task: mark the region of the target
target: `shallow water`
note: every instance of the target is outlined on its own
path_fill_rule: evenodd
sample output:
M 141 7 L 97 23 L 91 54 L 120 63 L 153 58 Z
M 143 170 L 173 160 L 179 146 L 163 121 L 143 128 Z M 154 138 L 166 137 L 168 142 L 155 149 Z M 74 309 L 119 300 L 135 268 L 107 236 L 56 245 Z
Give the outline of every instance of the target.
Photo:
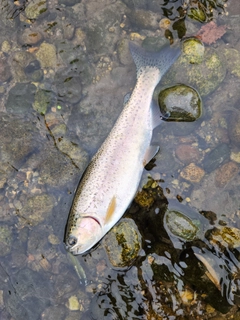
M 150 1 L 62 1 L 39 1 L 13 3 L 2 0 L 0 36 L 1 49 L 0 64 L 1 123 L 0 154 L 0 201 L 1 205 L 0 228 L 0 319 L 67 319 L 237 319 L 239 302 L 239 191 L 240 187 L 239 172 L 240 155 L 239 124 L 240 79 L 239 32 L 240 7 L 238 1 L 211 1 L 216 6 L 211 10 L 209 1 L 197 2 L 207 21 L 201 23 L 191 17 L 197 6 L 193 1 Z M 136 259 L 124 267 L 112 265 L 111 253 L 107 253 L 109 234 L 89 253 L 72 259 L 65 250 L 63 243 L 64 230 L 75 189 L 83 170 L 110 130 L 122 109 L 123 98 L 135 85 L 135 69 L 126 44 L 131 40 L 148 48 L 170 41 L 178 43 L 179 37 L 197 35 L 201 27 L 213 19 L 218 27 L 224 26 L 225 34 L 209 33 L 203 37 L 205 49 L 218 54 L 224 73 L 224 80 L 219 80 L 216 63 L 212 72 L 210 60 L 205 64 L 206 68 L 188 77 L 188 84 L 199 90 L 203 103 L 203 114 L 197 121 L 189 123 L 167 121 L 154 131 L 153 144 L 160 145 L 160 152 L 152 163 L 150 171 L 144 171 L 141 186 L 145 186 L 149 206 L 141 205 L 136 197 L 124 216 L 133 219 L 142 237 L 141 248 Z M 166 211 L 180 211 L 186 221 L 196 221 L 197 235 L 186 239 L 182 230 L 176 235 L 166 219 Z M 177 62 L 158 88 L 156 94 L 167 85 L 173 85 L 184 80 L 181 65 Z M 163 15 L 171 20 L 168 29 L 158 27 Z M 204 81 L 198 76 L 201 72 L 205 76 Z

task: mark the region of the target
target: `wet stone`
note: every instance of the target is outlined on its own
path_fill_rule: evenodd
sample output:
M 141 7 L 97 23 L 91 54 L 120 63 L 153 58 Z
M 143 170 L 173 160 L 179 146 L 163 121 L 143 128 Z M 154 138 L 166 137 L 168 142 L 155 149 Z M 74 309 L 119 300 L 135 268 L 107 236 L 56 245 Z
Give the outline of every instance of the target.
M 226 49 L 226 47 L 223 52 L 225 56 L 228 70 L 230 71 L 230 73 L 239 78 L 240 76 L 240 54 L 238 50 L 231 48 Z
M 32 29 L 28 29 L 30 28 L 26 29 L 25 29 L 22 34 L 20 34 L 19 38 L 19 42 L 24 45 L 35 45 L 41 41 L 42 39 L 42 35 L 39 31 Z
M 54 95 L 52 91 L 43 89 L 38 89 L 35 95 L 35 100 L 33 104 L 33 109 L 39 113 L 44 115 L 53 103 L 54 99 Z
M 232 117 L 230 119 L 229 125 L 228 129 L 229 137 L 232 143 L 237 146 L 240 146 L 240 114 L 238 113 L 234 113 Z
M 225 77 L 226 73 L 226 64 L 222 57 L 217 51 L 212 48 L 205 48 L 205 52 L 201 63 L 190 63 L 184 55 L 180 56 L 178 60 L 167 74 L 163 80 L 163 84 L 172 84 L 174 78 L 174 82 L 183 83 L 192 86 L 198 91 L 201 96 L 206 96 L 214 91 L 221 84 Z
M 27 18 L 30 19 L 36 19 L 43 15 L 47 10 L 47 1 L 45 0 L 32 0 L 26 7 L 24 12 Z
M 215 149 L 205 155 L 205 157 L 203 161 L 203 167 L 206 172 L 209 173 L 213 171 L 219 167 L 219 165 L 220 165 L 229 159 L 230 155 L 230 150 L 227 144 L 219 144 Z
M 192 63 L 197 64 L 203 62 L 204 52 L 205 51 L 204 46 L 201 41 L 195 38 L 191 38 L 193 39 L 188 39 L 183 42 L 183 57 L 190 63 Z
M 11 112 L 18 113 L 29 113 L 32 108 L 32 104 L 34 100 L 34 96 L 36 91 L 36 89 L 35 85 L 27 83 L 18 83 L 10 90 L 9 95 L 6 104 L 6 109 Z
M 175 151 L 176 156 L 182 163 L 187 164 L 192 163 L 190 162 L 195 162 L 199 161 L 200 157 L 200 152 L 198 148 L 191 145 L 181 144 L 182 145 L 178 145 Z
M 200 230 L 199 225 L 200 227 L 200 221 L 196 220 L 192 220 L 181 212 L 168 210 L 165 214 L 165 227 L 167 227 L 167 230 L 174 235 L 187 241 L 191 241 L 197 238 L 198 234 Z
M 37 59 L 39 60 L 42 67 L 43 68 L 55 68 L 57 63 L 57 60 L 56 49 L 54 45 L 44 42 L 40 45 L 39 49 L 36 54 Z
M 217 187 L 221 187 L 221 188 L 226 186 L 228 182 L 230 182 L 239 171 L 239 167 L 237 163 L 231 161 L 231 162 L 226 163 L 216 170 L 215 177 L 215 183 Z
M 79 102 L 82 96 L 81 76 L 77 76 L 73 73 L 67 71 L 69 70 L 62 70 L 58 72 L 57 71 L 55 78 L 58 94 L 59 100 L 75 104 L 75 103 Z
M 45 220 L 51 213 L 55 203 L 55 199 L 51 196 L 47 194 L 43 194 L 39 195 L 36 195 L 28 199 L 27 202 L 20 211 L 20 216 L 23 217 L 33 225 L 36 225 L 41 222 Z
M 63 306 L 57 305 L 59 306 L 51 306 L 44 310 L 44 311 L 41 316 L 41 320 L 65 320 L 66 314 L 66 310 Z
M 120 61 L 123 65 L 127 65 L 131 63 L 131 59 L 129 49 L 129 42 L 125 39 L 123 39 L 119 41 L 117 48 L 118 56 Z
M 30 81 L 36 82 L 40 82 L 43 78 L 43 70 L 41 69 L 40 62 L 37 60 L 33 60 L 28 64 L 24 70 L 25 73 L 27 77 Z
M 140 10 L 142 9 L 138 10 L 134 10 L 132 11 L 127 14 L 131 22 L 136 26 L 141 29 L 147 29 L 154 30 L 158 29 L 158 18 L 159 16 L 155 13 L 150 11 Z
M 9 254 L 11 250 L 13 240 L 12 237 L 12 232 L 11 228 L 7 225 L 0 225 L 0 256 L 3 256 Z
M 219 226 L 216 228 L 214 228 L 212 232 L 210 237 L 213 242 L 220 242 L 220 244 L 225 245 L 231 248 L 236 248 L 240 247 L 240 230 L 234 227 L 224 226 Z
M 14 53 L 13 56 L 11 64 L 11 68 L 15 82 L 22 82 L 28 80 L 28 78 L 25 73 L 25 67 L 32 61 L 36 59 L 35 56 L 30 53 L 26 51 L 18 51 Z
M 164 115 L 169 113 L 168 120 L 185 121 L 194 121 L 200 117 L 202 112 L 202 104 L 201 99 L 197 91 L 192 88 L 188 86 L 180 84 L 163 90 L 159 93 L 158 101 L 160 106 L 161 113 Z
M 0 82 L 4 82 L 9 80 L 10 79 L 12 75 L 11 72 L 10 67 L 5 59 L 1 59 L 0 62 Z
M 75 6 L 73 5 L 77 4 L 81 2 L 78 0 L 59 0 L 58 2 L 60 6 L 62 4 L 66 6 Z
M 27 157 L 36 150 L 36 141 L 38 141 L 39 132 L 34 121 L 33 121 L 25 116 L 24 120 L 15 116 L 11 114 L 7 115 L 4 113 L 0 113 L 0 125 L 2 129 L 0 132 L 0 145 L 1 149 L 0 158 L 3 163 L 10 163 L 13 167 L 18 168 L 25 162 Z
M 180 176 L 184 179 L 193 183 L 197 183 L 201 181 L 205 174 L 205 171 L 201 168 L 197 166 L 193 163 L 191 163 L 180 172 Z
M 126 219 L 121 220 L 118 224 L 114 226 L 104 239 L 103 244 L 105 248 L 112 266 L 117 268 L 121 268 L 130 266 L 137 257 L 139 252 L 141 248 L 141 236 L 135 223 L 132 219 Z

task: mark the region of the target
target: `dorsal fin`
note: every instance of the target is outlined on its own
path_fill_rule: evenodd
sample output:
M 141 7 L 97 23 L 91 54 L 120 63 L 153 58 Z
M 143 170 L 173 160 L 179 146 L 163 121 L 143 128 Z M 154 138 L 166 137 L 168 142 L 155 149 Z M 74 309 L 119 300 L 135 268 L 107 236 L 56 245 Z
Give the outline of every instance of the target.
M 115 195 L 114 195 L 111 200 L 108 207 L 106 215 L 105 222 L 106 224 L 110 222 L 115 211 L 116 207 L 116 199 Z

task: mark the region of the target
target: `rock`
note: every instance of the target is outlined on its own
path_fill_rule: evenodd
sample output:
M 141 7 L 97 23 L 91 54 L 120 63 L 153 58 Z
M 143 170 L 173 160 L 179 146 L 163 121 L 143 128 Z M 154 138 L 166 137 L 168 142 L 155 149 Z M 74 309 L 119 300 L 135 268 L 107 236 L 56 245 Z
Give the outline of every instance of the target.
M 39 131 L 36 127 L 36 123 L 25 115 L 23 119 L 19 117 L 19 118 L 11 114 L 8 115 L 4 113 L 0 113 L 0 126 L 2 129 L 0 132 L 0 146 L 1 150 L 0 157 L 2 165 L 3 167 L 3 163 L 8 163 L 15 168 L 19 168 L 26 161 L 27 157 L 35 151 L 37 151 L 38 146 L 36 144 L 37 139 L 39 136 Z
M 197 183 L 201 181 L 205 174 L 205 171 L 201 168 L 197 166 L 193 163 L 191 163 L 180 172 L 180 176 L 184 179 L 193 183 Z
M 42 312 L 41 320 L 65 320 L 66 318 L 66 308 L 63 306 L 58 305 L 56 306 L 50 306 L 44 310 L 43 314 Z
M 43 68 L 55 68 L 57 63 L 56 49 L 54 45 L 49 43 L 43 42 L 40 46 L 38 51 L 36 52 L 36 56 L 38 60 L 39 60 L 42 67 Z
M 168 120 L 185 121 L 194 121 L 200 117 L 202 113 L 202 102 L 200 97 L 196 90 L 190 87 L 185 85 L 179 84 L 180 85 L 173 86 L 163 90 L 159 93 L 158 100 L 161 112 L 163 115 L 168 114 Z
M 32 105 L 34 100 L 34 96 L 36 91 L 36 86 L 32 84 L 28 83 L 18 83 L 9 91 L 9 95 L 6 104 L 6 109 L 11 112 L 18 113 L 29 113 L 32 109 Z
M 158 17 L 159 17 L 156 13 L 139 9 L 137 10 L 133 10 L 128 13 L 127 14 L 132 24 L 136 26 L 136 27 L 140 29 L 144 29 L 157 30 L 158 28 Z
M 11 73 L 10 66 L 9 66 L 7 61 L 4 59 L 0 59 L 0 82 L 3 82 L 7 81 L 11 78 L 12 74 Z
M 183 213 L 182 212 L 174 211 L 170 210 L 172 211 L 167 210 L 164 217 L 164 225 L 167 230 L 168 234 L 169 232 L 175 236 L 187 241 L 191 241 L 198 238 L 200 230 L 200 226 L 201 222 L 197 220 L 192 220 Z
M 132 63 L 131 55 L 129 51 L 129 41 L 125 40 L 127 39 L 123 39 L 118 42 L 117 50 L 118 54 L 118 56 L 120 61 L 123 65 L 127 65 L 131 63 Z
M 25 69 L 29 64 L 32 61 L 36 60 L 35 56 L 30 53 L 26 51 L 18 51 L 13 54 L 11 65 L 11 68 L 15 82 L 21 82 L 28 81 L 28 77 L 25 73 Z
M 41 41 L 43 37 L 42 38 L 42 34 L 38 31 L 33 29 L 28 28 L 24 30 L 22 34 L 20 34 L 19 38 L 19 42 L 23 45 L 27 46 L 28 45 L 35 45 Z
M 232 151 L 230 155 L 230 159 L 238 163 L 240 163 L 240 152 L 238 152 Z
M 38 89 L 35 95 L 35 100 L 33 104 L 33 109 L 39 113 L 43 115 L 46 113 L 51 104 L 53 100 L 53 92 L 49 91 L 51 90 Z
M 76 5 L 77 4 L 81 2 L 78 0 L 60 0 L 58 1 L 59 5 L 72 6 Z
M 19 215 L 25 219 L 33 225 L 36 225 L 45 220 L 48 216 L 52 214 L 52 210 L 55 204 L 55 200 L 54 197 L 47 194 L 39 194 L 41 195 L 36 195 L 29 198 L 28 199 L 26 203 L 21 210 L 20 209 Z
M 203 161 L 203 167 L 206 172 L 209 173 L 213 171 L 219 167 L 219 165 L 223 163 L 229 159 L 230 154 L 230 150 L 228 145 L 226 144 L 219 144 L 217 147 L 208 153 L 207 152 Z
M 229 137 L 232 143 L 237 146 L 240 146 L 240 114 L 238 113 L 234 113 L 234 114 L 230 119 L 229 123 L 228 130 Z
M 125 218 L 127 219 L 121 219 L 121 221 L 111 229 L 111 231 L 106 235 L 104 239 L 103 244 L 105 248 L 112 266 L 118 268 L 129 267 L 138 256 L 138 254 L 141 248 L 141 236 L 135 223 L 132 219 Z
M 24 71 L 29 80 L 35 82 L 40 82 L 42 80 L 43 76 L 43 70 L 41 69 L 40 62 L 37 60 L 33 60 L 25 67 Z
M 222 245 L 224 245 L 231 248 L 236 248 L 240 247 L 240 230 L 236 228 L 227 226 L 218 226 L 218 227 L 213 229 L 211 232 L 210 238 L 214 243 L 218 242 Z
M 192 163 L 190 162 L 195 162 L 199 161 L 200 157 L 200 152 L 198 148 L 190 145 L 185 144 L 181 144 L 179 145 L 178 145 L 175 151 L 176 156 L 182 163 L 187 164 Z
M 183 43 L 183 55 L 184 59 L 190 63 L 194 64 L 198 64 L 202 62 L 203 61 L 205 49 L 203 43 L 199 40 L 195 38 L 189 38 L 191 39 L 186 39 Z
M 76 296 L 72 296 L 68 299 L 68 303 L 67 306 L 69 310 L 74 311 L 79 310 L 80 305 L 79 304 L 78 298 Z
M 45 0 L 31 0 L 33 1 L 29 2 L 24 11 L 25 14 L 27 18 L 31 20 L 32 19 L 36 19 L 43 15 L 47 10 L 47 1 Z
M 79 76 L 74 72 L 74 73 L 70 71 L 69 73 L 68 69 L 65 70 L 61 70 L 55 74 L 55 80 L 57 88 L 59 100 L 60 100 L 75 104 L 75 103 L 79 102 L 82 96 L 82 94 L 81 77 Z
M 190 86 L 194 87 L 198 91 L 201 96 L 205 96 L 211 93 L 221 84 L 225 77 L 226 73 L 226 64 L 224 59 L 217 51 L 212 48 L 205 48 L 205 52 L 201 63 L 196 63 L 194 64 L 189 62 L 184 55 L 180 56 L 180 57 L 174 64 L 171 69 L 166 75 L 162 82 L 163 84 L 168 85 L 172 84 L 173 80 L 178 83 L 183 83 Z
M 240 78 L 240 54 L 238 50 L 231 48 L 225 48 L 223 52 L 226 59 L 227 68 L 231 74 L 239 78 Z
M 2 225 L 4 224 L 0 225 L 0 244 L 1 242 L 0 251 L 0 256 L 4 256 L 10 253 L 12 245 L 13 240 L 11 227 L 7 226 L 9 225 Z
M 144 208 L 150 208 L 154 202 L 154 197 L 150 195 L 147 191 L 143 190 L 142 190 L 138 192 L 135 197 L 134 200 L 137 204 Z
M 230 182 L 233 177 L 239 172 L 239 168 L 237 164 L 237 163 L 231 161 L 226 163 L 216 170 L 215 177 L 215 182 L 216 186 L 221 188 L 225 187 L 228 182 Z

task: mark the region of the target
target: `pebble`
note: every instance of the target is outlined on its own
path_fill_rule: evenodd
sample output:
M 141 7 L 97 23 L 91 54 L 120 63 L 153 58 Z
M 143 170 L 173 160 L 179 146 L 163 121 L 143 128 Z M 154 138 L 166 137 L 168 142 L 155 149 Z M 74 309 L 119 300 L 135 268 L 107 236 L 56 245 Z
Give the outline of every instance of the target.
M 226 163 L 216 170 L 215 177 L 215 185 L 222 188 L 223 187 L 238 173 L 239 169 L 238 165 L 234 162 L 230 161 L 231 162 Z
M 40 47 L 36 54 L 37 59 L 40 61 L 42 68 L 45 68 L 49 67 L 53 68 L 55 67 L 57 62 L 56 49 L 54 45 L 44 42 L 40 45 Z
M 201 168 L 197 166 L 193 163 L 191 163 L 183 169 L 180 174 L 180 176 L 184 179 L 193 183 L 197 183 L 201 181 L 205 174 L 205 171 Z
M 79 310 L 79 302 L 77 297 L 76 296 L 72 296 L 68 299 L 68 303 L 67 305 L 68 309 L 72 311 L 76 311 Z
M 239 146 L 240 144 L 240 114 L 238 113 L 234 114 L 230 119 L 229 127 L 228 131 L 229 137 L 231 141 L 234 145 Z
M 4 82 L 10 79 L 12 75 L 11 72 L 10 67 L 5 59 L 1 59 L 0 62 L 0 81 L 3 82 Z
M 23 33 L 21 34 L 19 38 L 19 42 L 24 45 L 35 45 L 41 41 L 42 39 L 43 38 L 41 33 L 36 30 L 35 30 L 28 28 L 29 29 L 25 29 Z
M 195 147 L 190 145 L 182 144 L 177 146 L 175 153 L 178 159 L 185 164 L 189 164 L 189 163 L 198 161 L 200 157 L 200 153 L 198 149 L 198 148 Z

